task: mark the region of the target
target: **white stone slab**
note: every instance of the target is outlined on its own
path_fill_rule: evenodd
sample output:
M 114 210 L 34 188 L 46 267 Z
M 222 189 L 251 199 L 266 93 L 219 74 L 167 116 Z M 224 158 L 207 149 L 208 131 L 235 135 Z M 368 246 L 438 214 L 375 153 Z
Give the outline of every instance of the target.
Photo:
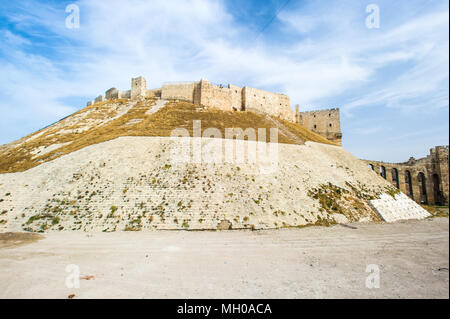
M 383 193 L 380 197 L 380 199 L 372 200 L 370 202 L 372 206 L 378 213 L 386 222 L 393 222 L 398 220 L 415 219 L 422 219 L 431 215 L 428 212 L 415 202 L 403 193 L 397 194 L 395 196 L 395 200 L 390 194 Z

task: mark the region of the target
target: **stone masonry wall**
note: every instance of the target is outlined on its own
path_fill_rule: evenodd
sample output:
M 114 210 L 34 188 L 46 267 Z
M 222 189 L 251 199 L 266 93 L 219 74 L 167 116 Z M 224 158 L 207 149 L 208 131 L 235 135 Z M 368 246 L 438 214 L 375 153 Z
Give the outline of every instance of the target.
M 229 84 L 228 87 L 230 91 L 231 95 L 231 103 L 232 109 L 237 110 L 242 110 L 243 106 L 243 102 L 242 93 L 243 89 L 240 87 L 235 85 Z
M 243 87 L 243 100 L 244 110 L 260 112 L 272 115 L 277 116 L 286 120 L 294 121 L 294 112 L 291 110 L 289 97 L 286 95 L 269 92 L 258 89 L 247 87 Z
M 200 82 L 167 84 L 163 84 L 161 96 L 162 99 L 177 99 L 190 101 L 194 104 L 217 108 L 228 111 L 246 110 L 264 113 L 283 118 L 284 120 L 294 121 L 294 113 L 290 108 L 290 101 L 288 95 L 274 93 L 248 87 L 243 88 L 229 84 L 228 87 L 221 87 L 213 84 L 203 78 Z
M 197 82 L 191 82 L 187 83 L 167 83 L 163 84 L 161 91 L 161 98 L 166 100 L 169 99 L 176 99 L 188 101 L 192 102 L 194 99 L 194 88 L 197 86 Z
M 146 80 L 142 77 L 136 77 L 138 78 L 133 78 L 131 82 L 131 99 L 134 100 L 141 98 L 144 98 L 146 95 Z
M 201 80 L 198 85 L 200 99 L 200 103 L 197 104 L 201 105 L 208 106 L 217 108 L 228 111 L 233 111 L 232 104 L 232 97 L 231 90 L 228 88 L 220 87 L 212 84 L 206 80 Z M 240 106 L 239 109 L 235 110 L 240 110 Z
M 290 121 L 300 123 L 319 134 L 340 145 L 342 136 L 340 129 L 339 109 L 309 112 L 294 113 L 290 106 L 290 101 L 289 96 L 266 91 L 249 87 L 241 87 L 230 84 L 226 87 L 218 86 L 211 83 L 207 80 L 203 79 L 198 82 L 170 83 L 163 84 L 162 88 L 156 89 L 146 89 L 146 79 L 142 77 L 138 77 L 131 80 L 131 90 L 125 91 L 120 91 L 115 88 L 108 89 L 104 95 L 100 95 L 93 101 L 89 101 L 88 105 L 106 100 L 121 98 L 135 100 L 141 99 L 147 97 L 160 98 L 166 100 L 174 99 L 181 100 L 208 107 L 213 107 L 228 111 L 250 111 L 272 115 Z
M 375 173 L 380 175 L 400 189 L 404 193 L 419 203 L 425 204 L 448 205 L 449 201 L 449 146 L 437 146 L 434 148 L 430 149 L 430 154 L 424 158 L 418 159 L 410 158 L 407 162 L 401 163 L 389 163 L 378 161 L 363 160 Z
M 333 109 L 321 110 L 316 111 L 300 112 L 296 113 L 296 122 L 303 125 L 312 131 L 321 135 L 325 137 L 329 140 L 336 143 L 341 144 L 342 135 L 340 127 L 340 115 L 338 107 Z
M 148 97 L 161 98 L 162 92 L 162 90 L 160 89 L 153 89 L 149 90 L 146 90 L 146 97 Z

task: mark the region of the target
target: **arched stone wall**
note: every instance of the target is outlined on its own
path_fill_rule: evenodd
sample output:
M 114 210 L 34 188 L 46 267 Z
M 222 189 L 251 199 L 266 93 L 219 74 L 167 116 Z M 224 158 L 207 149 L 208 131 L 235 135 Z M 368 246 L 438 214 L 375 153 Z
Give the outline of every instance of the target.
M 400 188 L 401 191 L 412 198 L 418 203 L 422 203 L 426 202 L 429 204 L 448 205 L 449 194 L 448 169 L 449 159 L 448 154 L 448 146 L 438 146 L 430 150 L 430 154 L 426 157 L 417 160 L 413 158 L 403 163 L 389 163 L 377 161 L 362 160 L 367 163 L 369 169 L 373 168 L 374 173 L 382 176 L 381 172 L 385 170 L 385 178 L 395 186 Z M 411 182 L 412 195 L 409 186 L 407 182 L 408 178 Z M 397 180 L 398 186 L 394 174 L 398 174 Z M 423 185 L 422 180 L 419 176 L 423 177 Z M 406 177 L 409 173 L 410 177 Z

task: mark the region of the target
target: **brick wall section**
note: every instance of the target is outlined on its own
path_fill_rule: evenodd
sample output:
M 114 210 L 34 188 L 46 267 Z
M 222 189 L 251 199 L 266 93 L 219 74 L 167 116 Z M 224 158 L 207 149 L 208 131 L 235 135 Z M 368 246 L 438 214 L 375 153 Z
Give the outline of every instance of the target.
M 430 150 L 430 155 L 420 159 L 410 158 L 407 162 L 401 163 L 389 163 L 377 161 L 364 160 L 374 171 L 377 174 L 381 175 L 396 186 L 398 185 L 401 191 L 412 198 L 419 203 L 423 203 L 444 205 L 448 205 L 449 201 L 449 146 L 436 146 Z M 423 183 L 419 176 L 422 172 L 425 178 Z M 411 181 L 408 184 L 409 176 Z M 396 175 L 398 175 L 398 179 L 395 179 Z

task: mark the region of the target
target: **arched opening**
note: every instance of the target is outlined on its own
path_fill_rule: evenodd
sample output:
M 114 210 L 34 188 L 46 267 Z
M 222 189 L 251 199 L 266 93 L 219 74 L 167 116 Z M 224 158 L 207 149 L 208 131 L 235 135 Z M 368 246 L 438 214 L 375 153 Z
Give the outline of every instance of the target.
M 384 178 L 386 179 L 386 168 L 384 166 L 380 166 L 380 175 Z
M 405 173 L 405 182 L 407 191 L 407 195 L 413 198 L 413 190 L 412 183 L 411 174 L 409 170 L 406 170 Z
M 372 170 L 374 170 L 374 168 L 373 164 L 368 164 L 368 167 Z
M 432 179 L 433 177 L 433 187 L 434 199 L 435 205 L 439 205 L 439 206 L 443 205 L 442 193 L 440 189 L 440 179 L 438 174 L 433 174 Z
M 418 175 L 418 180 L 420 192 L 420 203 L 423 204 L 428 204 L 426 186 L 426 181 L 425 174 L 422 172 L 421 171 Z
M 399 188 L 399 184 L 398 171 L 396 168 L 393 168 L 392 171 L 392 181 L 394 185 L 398 188 Z

